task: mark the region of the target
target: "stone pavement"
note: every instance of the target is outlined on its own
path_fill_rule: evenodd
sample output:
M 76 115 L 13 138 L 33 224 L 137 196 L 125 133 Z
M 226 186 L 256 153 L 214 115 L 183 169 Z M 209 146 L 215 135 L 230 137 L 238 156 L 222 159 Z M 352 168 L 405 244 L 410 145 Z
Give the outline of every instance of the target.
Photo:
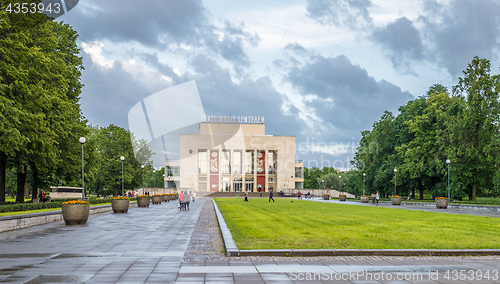
M 65 226 L 61 223 L 53 224 L 11 234 L 0 234 L 0 282 L 29 283 L 174 283 L 411 283 L 500 283 L 500 257 L 320 257 L 298 258 L 274 257 L 225 257 L 211 199 L 201 198 L 192 203 L 191 211 L 178 211 L 175 202 L 152 205 L 148 208 L 131 208 L 127 214 L 106 213 L 92 217 L 86 226 Z

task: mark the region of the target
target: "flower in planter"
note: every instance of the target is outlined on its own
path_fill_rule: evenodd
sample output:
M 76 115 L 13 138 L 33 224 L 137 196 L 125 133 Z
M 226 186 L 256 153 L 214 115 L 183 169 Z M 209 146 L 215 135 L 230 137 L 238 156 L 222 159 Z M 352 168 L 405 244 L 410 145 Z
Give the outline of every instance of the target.
M 436 199 L 449 199 L 446 197 L 436 197 Z
M 139 198 L 144 197 L 150 197 L 147 195 L 138 195 L 137 197 Z
M 158 196 L 162 196 L 159 194 L 154 194 L 153 197 Z
M 112 198 L 114 200 L 127 200 L 130 198 L 121 196 L 117 196 Z
M 391 196 L 391 198 L 401 198 L 401 196 L 393 195 L 395 196 Z
M 70 200 L 72 201 L 63 202 L 62 204 L 67 205 L 65 204 L 78 205 L 89 204 L 89 202 L 88 201 L 74 200 Z

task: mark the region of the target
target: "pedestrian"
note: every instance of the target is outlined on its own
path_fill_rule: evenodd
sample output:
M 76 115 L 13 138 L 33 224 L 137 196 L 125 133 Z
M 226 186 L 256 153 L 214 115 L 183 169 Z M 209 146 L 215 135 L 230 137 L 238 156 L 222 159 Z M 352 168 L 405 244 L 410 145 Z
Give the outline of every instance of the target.
M 274 203 L 275 201 L 273 198 L 273 192 L 271 189 L 269 192 L 269 202 L 271 202 L 271 199 Z
M 301 199 L 301 193 L 302 192 L 298 191 L 298 199 Z
M 196 201 L 195 200 L 195 196 L 196 197 L 197 192 L 196 189 L 192 195 L 192 202 Z
M 375 192 L 374 194 L 373 191 L 371 195 L 372 199 L 372 205 L 375 206 L 376 198 Z
M 376 206 L 378 206 L 380 197 L 379 193 L 377 190 L 376 197 Z
M 181 191 L 179 195 L 179 206 L 178 204 L 179 210 L 181 210 L 183 209 L 183 207 L 184 193 Z
M 189 210 L 190 203 L 191 199 L 191 195 L 186 191 L 184 197 L 184 210 Z
M 248 202 L 248 192 L 249 191 L 245 190 L 244 199 L 245 197 L 244 202 Z

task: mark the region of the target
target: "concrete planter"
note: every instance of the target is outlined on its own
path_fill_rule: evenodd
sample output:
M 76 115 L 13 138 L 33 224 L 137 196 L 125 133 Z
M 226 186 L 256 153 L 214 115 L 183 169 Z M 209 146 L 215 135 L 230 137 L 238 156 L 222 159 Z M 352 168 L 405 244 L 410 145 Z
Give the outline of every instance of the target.
M 339 195 L 339 201 L 346 201 L 346 195 Z
M 323 195 L 323 200 L 329 200 L 330 199 L 330 195 Z
M 439 209 L 447 209 L 448 204 L 448 200 L 447 198 L 445 199 L 435 199 L 436 207 Z
M 164 202 L 166 201 L 166 196 L 164 195 L 161 196 L 161 201 Z
M 367 195 L 365 196 L 361 196 L 361 202 L 364 203 L 368 203 L 369 201 L 369 196 Z
M 63 204 L 62 207 L 62 212 L 63 218 L 67 226 L 68 225 L 82 225 L 86 224 L 89 216 L 90 210 L 90 204 Z
M 392 205 L 401 205 L 401 197 L 391 197 L 391 201 Z
M 129 205 L 130 203 L 128 199 L 112 199 L 111 201 L 112 209 L 114 212 L 115 213 L 127 213 L 129 208 Z
M 152 203 L 155 204 L 161 204 L 161 196 L 157 195 L 159 196 L 153 196 L 152 199 Z
M 150 201 L 149 197 L 138 197 L 137 200 L 138 207 L 149 207 Z

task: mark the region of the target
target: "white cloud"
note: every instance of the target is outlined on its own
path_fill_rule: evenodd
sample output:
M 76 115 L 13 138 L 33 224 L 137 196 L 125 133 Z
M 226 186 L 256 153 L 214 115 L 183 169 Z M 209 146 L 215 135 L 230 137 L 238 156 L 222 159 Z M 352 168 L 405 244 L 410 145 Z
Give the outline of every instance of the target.
M 93 42 L 82 42 L 81 46 L 82 44 L 83 51 L 91 56 L 92 62 L 102 68 L 109 69 L 113 67 L 114 61 L 110 59 L 103 56 L 102 54 L 102 50 L 104 46 L 105 45 L 101 42 L 97 41 Z

